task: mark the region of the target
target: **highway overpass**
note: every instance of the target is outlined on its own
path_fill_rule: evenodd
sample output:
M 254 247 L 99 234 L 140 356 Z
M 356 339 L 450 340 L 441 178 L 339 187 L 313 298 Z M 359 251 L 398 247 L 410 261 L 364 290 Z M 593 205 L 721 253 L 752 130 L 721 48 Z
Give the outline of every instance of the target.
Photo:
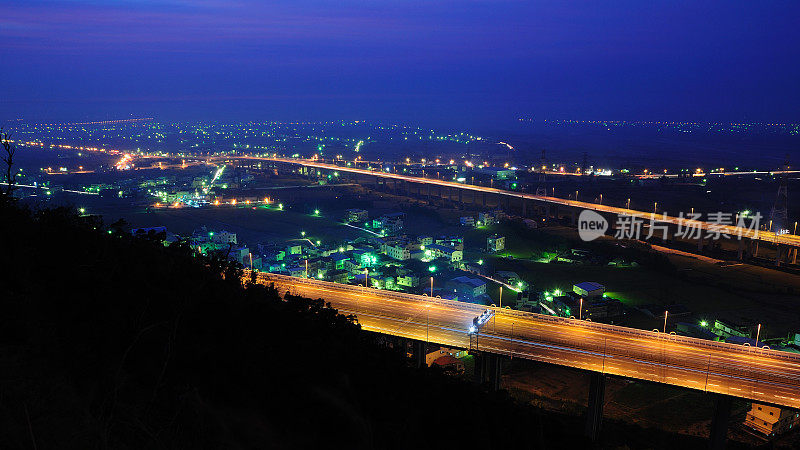
M 494 316 L 477 335 L 469 335 L 468 329 L 473 319 L 487 308 L 480 305 L 387 291 L 269 273 L 258 273 L 258 283 L 274 284 L 282 295 L 286 292 L 311 298 L 322 298 L 344 314 L 354 314 L 365 330 L 436 344 L 534 360 L 606 374 L 661 383 L 798 409 L 800 405 L 800 355 L 763 348 L 756 348 L 579 320 L 496 308 Z
M 523 202 L 523 210 L 525 209 L 524 202 L 529 201 L 544 205 L 568 208 L 574 211 L 586 209 L 609 215 L 629 215 L 649 223 L 653 213 L 607 205 L 505 190 L 496 188 L 439 179 L 418 177 L 383 171 L 337 165 L 313 160 L 273 157 L 239 156 L 224 159 L 234 159 L 264 161 L 302 166 L 307 167 L 383 178 L 412 183 L 425 184 L 445 188 L 470 191 L 478 193 L 491 194 L 518 199 Z M 714 233 L 718 231 L 733 237 L 740 235 L 747 239 L 791 247 L 795 259 L 800 242 L 800 236 L 791 234 L 778 234 L 768 231 L 761 231 L 728 225 L 722 225 L 708 222 L 658 214 L 655 217 L 658 222 L 667 223 L 671 226 L 695 227 L 705 231 Z

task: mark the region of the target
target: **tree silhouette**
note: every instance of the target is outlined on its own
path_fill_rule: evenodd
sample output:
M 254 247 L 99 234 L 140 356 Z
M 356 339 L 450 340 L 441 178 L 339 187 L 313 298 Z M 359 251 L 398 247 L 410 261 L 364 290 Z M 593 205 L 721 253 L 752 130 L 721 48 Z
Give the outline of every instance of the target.
M 13 170 L 14 158 L 16 151 L 16 147 L 10 139 L 11 135 L 7 132 L 3 132 L 0 128 L 0 145 L 2 145 L 4 152 L 2 160 L 6 166 L 6 174 L 5 178 L 6 188 L 5 193 L 0 186 L 0 191 L 7 199 L 11 199 L 15 184 L 16 175 Z

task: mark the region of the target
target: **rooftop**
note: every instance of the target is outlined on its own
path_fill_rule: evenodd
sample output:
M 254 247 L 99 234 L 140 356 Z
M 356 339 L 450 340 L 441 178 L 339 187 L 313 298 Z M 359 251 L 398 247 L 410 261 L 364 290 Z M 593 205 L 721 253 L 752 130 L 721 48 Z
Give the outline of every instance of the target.
M 461 283 L 467 284 L 473 287 L 478 287 L 486 284 L 484 281 L 479 279 L 466 276 L 459 276 L 451 280 L 452 282 Z

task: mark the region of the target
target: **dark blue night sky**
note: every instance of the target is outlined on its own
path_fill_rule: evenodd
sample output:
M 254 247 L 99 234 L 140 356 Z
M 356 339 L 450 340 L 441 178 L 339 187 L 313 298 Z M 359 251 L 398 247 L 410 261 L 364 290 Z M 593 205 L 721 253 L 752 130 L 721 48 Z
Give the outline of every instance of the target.
M 129 115 L 176 119 L 264 120 L 375 119 L 461 125 L 503 123 L 521 115 L 545 118 L 596 119 L 800 122 L 800 3 L 793 1 L 620 1 L 608 2 L 331 0 L 327 1 L 185 0 L 163 1 L 22 1 L 0 1 L 1 119 L 58 120 L 115 118 Z

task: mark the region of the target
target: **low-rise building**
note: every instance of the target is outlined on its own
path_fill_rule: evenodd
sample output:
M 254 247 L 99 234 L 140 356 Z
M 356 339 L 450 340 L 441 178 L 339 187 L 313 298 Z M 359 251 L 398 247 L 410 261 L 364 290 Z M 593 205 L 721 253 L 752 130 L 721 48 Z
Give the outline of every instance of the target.
M 291 277 L 306 277 L 307 273 L 304 266 L 295 265 L 287 268 L 286 269 Z
M 602 296 L 605 291 L 605 287 L 601 284 L 596 282 L 591 282 L 587 281 L 578 283 L 573 286 L 573 292 L 578 295 L 586 299 L 594 297 Z
M 433 361 L 432 366 L 437 366 L 441 368 L 446 371 L 451 371 L 459 374 L 465 372 L 465 366 L 463 362 L 459 359 L 453 357 L 449 355 L 445 355 L 440 357 Z
M 723 338 L 728 338 L 732 336 L 745 337 L 750 337 L 753 323 L 749 321 L 731 318 L 726 318 L 722 319 L 715 319 L 712 330 L 716 334 Z
M 480 212 L 478 215 L 477 224 L 481 226 L 486 226 L 494 224 L 498 222 L 497 217 L 494 213 L 490 212 Z
M 516 272 L 510 271 L 497 271 L 495 274 L 495 278 L 505 283 L 510 285 L 519 287 L 519 283 L 522 281 L 520 276 Z
M 232 233 L 224 230 L 216 232 L 210 232 L 209 237 L 210 241 L 217 244 L 237 244 L 237 237 L 236 233 Z
M 440 347 L 440 348 L 434 351 L 430 352 L 426 354 L 426 365 L 431 366 L 435 360 L 444 356 L 449 356 L 455 358 L 461 358 L 468 355 L 468 351 L 461 349 L 456 349 L 444 347 Z
M 676 324 L 676 330 L 679 334 L 687 336 L 710 340 L 719 340 L 718 336 L 712 332 L 708 328 L 693 323 L 685 322 L 680 322 Z
M 400 286 L 411 287 L 417 287 L 419 284 L 419 277 L 412 275 L 401 275 L 396 278 L 396 284 Z
M 473 173 L 482 175 L 487 176 L 495 180 L 505 180 L 512 179 L 516 178 L 516 171 L 511 169 L 504 168 L 490 167 L 477 167 L 472 169 Z
M 800 422 L 800 413 L 792 410 L 779 408 L 774 406 L 769 406 L 757 403 L 752 403 L 751 409 L 747 414 L 744 423 L 747 426 L 766 436 L 775 436 L 790 430 Z
M 468 302 L 481 303 L 488 302 L 489 298 L 486 294 L 486 283 L 482 279 L 466 276 L 459 276 L 446 282 L 445 289 L 452 292 L 457 293 L 459 298 Z
M 487 251 L 493 252 L 497 252 L 501 251 L 505 249 L 505 237 L 495 234 L 488 237 L 487 240 Z
M 403 261 L 407 260 L 411 258 L 411 253 L 413 246 L 407 243 L 398 241 L 393 243 L 387 243 L 385 246 L 385 254 L 391 258 L 397 260 Z
M 357 222 L 358 223 L 366 222 L 368 219 L 368 211 L 361 209 L 347 209 L 346 222 L 351 223 Z
M 431 244 L 424 249 L 433 258 L 444 258 L 451 262 L 457 262 L 463 260 L 463 252 L 455 248 L 443 245 L 437 244 Z
M 377 219 L 373 219 L 373 228 L 385 230 L 388 233 L 396 233 L 403 229 L 404 224 L 405 214 L 406 213 L 399 212 L 395 213 L 386 214 Z

